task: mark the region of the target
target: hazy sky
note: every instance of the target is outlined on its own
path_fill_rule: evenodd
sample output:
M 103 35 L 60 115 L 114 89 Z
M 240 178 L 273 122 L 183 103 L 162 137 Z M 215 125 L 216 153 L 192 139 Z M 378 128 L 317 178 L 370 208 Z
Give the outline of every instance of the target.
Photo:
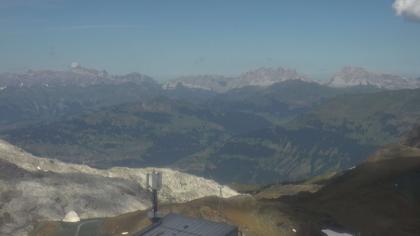
M 398 0 L 393 9 L 394 0 L 221 0 L 152 0 L 148 1 L 104 0 L 0 0 L 0 71 L 21 71 L 29 69 L 65 69 L 73 62 L 79 62 L 82 66 L 108 70 L 112 73 L 140 72 L 160 77 L 165 77 L 189 74 L 235 74 L 261 66 L 282 66 L 294 68 L 312 77 L 319 78 L 328 76 L 345 65 L 363 66 L 373 70 L 420 76 L 420 0 Z

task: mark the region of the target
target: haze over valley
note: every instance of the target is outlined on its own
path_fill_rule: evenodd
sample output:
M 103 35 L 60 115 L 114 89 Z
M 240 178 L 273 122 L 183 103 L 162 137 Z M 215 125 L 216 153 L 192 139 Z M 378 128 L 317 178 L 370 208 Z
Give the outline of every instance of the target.
M 163 1 L 1 0 L 0 5 L 0 236 L 185 236 L 189 235 L 216 236 L 420 236 L 420 19 L 420 0 L 367 1 L 363 0 L 341 1 L 328 0 L 308 1 L 283 0 L 245 1 Z
M 226 183 L 269 183 L 300 180 L 313 176 L 345 169 L 356 165 L 379 147 L 396 141 L 416 123 L 420 114 L 420 92 L 415 85 L 418 81 L 387 74 L 369 72 L 364 69 L 346 67 L 327 82 L 322 83 L 311 80 L 292 69 L 276 68 L 262 68 L 244 73 L 238 77 L 232 78 L 205 76 L 181 78 L 159 83 L 149 76 L 136 73 L 124 75 L 111 75 L 103 71 L 84 68 L 78 64 L 65 71 L 33 71 L 17 74 L 8 73 L 0 75 L 0 85 L 5 88 L 0 92 L 0 134 L 6 140 L 34 154 L 73 163 L 84 164 L 100 168 L 121 167 L 168 167 L 214 179 Z M 226 170 L 238 165 L 242 166 L 240 170 L 232 172 Z M 337 85 L 339 78 L 350 83 Z

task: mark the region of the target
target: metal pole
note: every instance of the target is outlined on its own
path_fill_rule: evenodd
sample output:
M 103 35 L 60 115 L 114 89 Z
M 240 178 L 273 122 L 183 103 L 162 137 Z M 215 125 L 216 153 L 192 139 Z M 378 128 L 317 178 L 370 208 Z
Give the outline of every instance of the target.
M 159 219 L 157 215 L 158 209 L 158 199 L 157 190 L 153 190 L 152 193 L 153 195 L 152 196 L 153 210 L 152 208 L 153 214 L 153 216 L 152 220 L 153 222 L 157 222 Z

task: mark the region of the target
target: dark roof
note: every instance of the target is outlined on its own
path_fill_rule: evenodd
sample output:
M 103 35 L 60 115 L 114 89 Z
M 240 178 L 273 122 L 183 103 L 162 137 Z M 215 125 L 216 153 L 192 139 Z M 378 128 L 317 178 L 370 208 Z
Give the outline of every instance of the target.
M 135 235 L 138 236 L 224 236 L 231 235 L 235 232 L 237 232 L 237 227 L 228 224 L 222 223 L 218 223 L 206 220 L 187 217 L 181 215 L 175 214 L 169 214 L 161 219 L 159 222 L 149 227 L 142 232 Z

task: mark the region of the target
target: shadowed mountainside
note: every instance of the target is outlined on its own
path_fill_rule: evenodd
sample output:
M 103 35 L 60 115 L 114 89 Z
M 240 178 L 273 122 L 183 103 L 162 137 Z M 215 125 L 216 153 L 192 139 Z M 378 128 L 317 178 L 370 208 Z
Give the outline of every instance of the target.
M 333 178 L 319 191 L 313 194 L 303 194 L 280 201 L 289 203 L 295 210 L 294 216 L 302 220 L 339 228 L 355 233 L 359 232 L 363 235 L 420 235 L 420 192 L 418 187 L 420 183 L 420 150 L 414 147 L 398 145 L 391 145 L 380 150 L 365 162 L 355 168 Z M 410 137 L 409 139 L 418 139 L 419 135 Z
M 405 133 L 411 130 L 416 123 L 420 120 L 420 89 L 407 90 L 388 91 L 373 93 L 340 95 L 332 99 L 327 100 L 323 103 L 315 107 L 309 112 L 301 116 L 290 123 L 290 126 L 297 127 L 311 127 L 338 132 L 346 136 L 367 144 L 382 145 L 398 142 Z
M 216 97 L 213 92 L 198 89 L 178 88 L 171 90 L 163 90 L 154 82 L 133 74 L 120 79 L 111 77 L 119 82 L 115 84 L 99 83 L 83 86 L 70 85 L 52 87 L 38 86 L 7 88 L 0 92 L 0 114 L 4 114 L 0 130 L 1 137 L 37 155 L 56 158 L 73 163 L 83 163 L 100 168 L 108 168 L 114 166 L 143 167 L 151 166 L 162 167 L 174 167 L 187 172 L 216 179 L 223 182 L 272 183 L 301 179 L 351 167 L 363 160 L 378 147 L 397 140 L 420 118 L 420 99 L 418 90 L 379 91 L 371 87 L 332 88 L 298 79 L 288 80 L 268 86 L 249 86 L 231 90 Z M 242 169 L 235 173 L 228 171 L 229 167 L 241 165 Z

